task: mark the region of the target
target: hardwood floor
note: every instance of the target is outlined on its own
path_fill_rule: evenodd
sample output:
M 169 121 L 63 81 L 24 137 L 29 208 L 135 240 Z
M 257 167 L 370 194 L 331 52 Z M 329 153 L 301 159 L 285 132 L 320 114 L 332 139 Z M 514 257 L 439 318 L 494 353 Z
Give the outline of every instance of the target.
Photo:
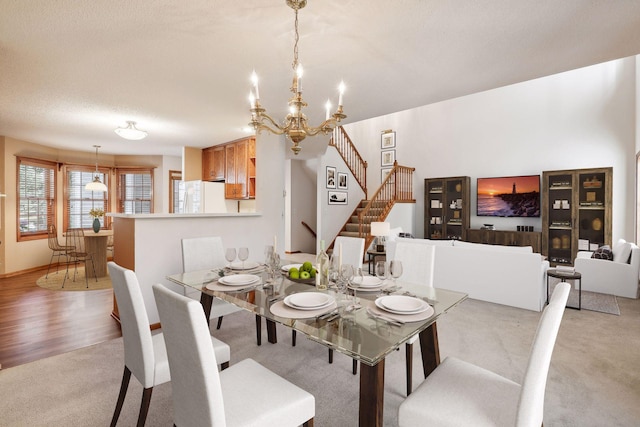
M 113 289 L 90 291 L 51 291 L 36 286 L 36 280 L 46 273 L 46 269 L 13 277 L 0 279 L 0 366 L 4 369 L 102 342 L 121 336 L 119 323 L 110 316 L 113 304 Z

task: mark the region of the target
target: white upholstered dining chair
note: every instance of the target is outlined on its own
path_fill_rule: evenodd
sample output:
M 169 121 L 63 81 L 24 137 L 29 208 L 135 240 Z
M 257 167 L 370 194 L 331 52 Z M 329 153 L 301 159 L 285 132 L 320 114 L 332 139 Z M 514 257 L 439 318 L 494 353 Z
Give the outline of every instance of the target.
M 182 249 L 183 272 L 190 272 L 200 270 L 219 268 L 223 268 L 226 262 L 224 248 L 221 237 L 215 236 L 210 237 L 188 238 L 181 239 Z M 220 329 L 222 322 L 223 316 L 242 311 L 242 309 L 232 304 L 214 297 L 211 309 L 210 319 L 218 318 L 217 322 L 216 329 Z M 184 291 L 186 296 L 200 298 L 200 292 L 189 289 L 185 286 Z
M 315 400 L 313 396 L 250 359 L 246 359 L 221 372 L 215 369 L 216 356 L 208 338 L 209 331 L 202 307 L 198 302 L 174 292 L 157 283 L 153 289 L 166 341 L 169 364 L 171 373 L 174 423 L 176 427 L 225 426 L 312 426 L 315 413 Z
M 403 265 L 403 273 L 400 279 L 403 282 L 421 285 L 426 287 L 433 288 L 433 284 L 435 260 L 435 247 L 416 239 L 416 242 L 398 242 L 393 245 L 395 249 L 392 252 L 393 259 L 401 261 Z M 412 390 L 413 360 L 413 345 L 418 339 L 420 335 L 416 334 L 407 340 L 405 344 L 406 356 L 406 388 L 407 396 L 411 394 Z
M 144 426 L 149 407 L 153 387 L 165 383 L 170 380 L 170 375 L 163 333 L 152 335 L 148 318 L 141 290 L 135 273 L 112 262 L 108 262 L 108 268 L 118 306 L 124 346 L 124 371 L 118 399 L 111 423 L 112 427 L 116 425 L 125 399 L 132 372 L 144 388 L 137 426 Z M 228 367 L 230 359 L 230 349 L 227 344 L 213 337 L 209 337 L 218 362 L 223 370 Z
M 443 426 L 494 426 L 539 427 L 543 424 L 544 398 L 550 361 L 570 289 L 570 284 L 566 283 L 557 284 L 548 305 L 541 316 L 532 346 L 522 385 L 485 369 L 452 357 L 446 358 L 400 406 L 398 419 L 400 427 L 432 425 Z

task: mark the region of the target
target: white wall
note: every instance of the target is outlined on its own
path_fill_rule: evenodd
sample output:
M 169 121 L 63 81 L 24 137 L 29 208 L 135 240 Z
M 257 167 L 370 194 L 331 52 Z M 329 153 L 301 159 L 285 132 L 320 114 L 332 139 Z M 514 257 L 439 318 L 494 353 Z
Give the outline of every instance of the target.
M 387 129 L 396 130 L 396 158 L 399 164 L 416 168 L 414 186 L 417 202 L 414 228 L 416 237 L 423 237 L 424 194 L 424 178 L 469 175 L 472 183 L 471 226 L 478 229 L 487 219 L 475 216 L 476 196 L 476 178 L 483 177 L 540 174 L 546 170 L 604 167 L 613 166 L 613 237 L 634 240 L 636 123 L 636 58 L 632 57 L 551 76 L 346 125 L 345 129 L 369 164 L 368 187 L 374 190 L 380 183 L 380 131 Z M 517 225 L 532 225 L 540 231 L 541 219 L 491 218 L 497 229 L 515 230 Z M 344 221 L 336 214 L 334 222 Z
M 325 241 L 325 249 L 329 246 L 356 207 L 364 197 L 364 192 L 356 181 L 336 148 L 330 146 L 319 162 L 317 184 L 317 213 L 318 211 L 317 249 L 319 252 L 321 239 Z M 326 188 L 326 166 L 336 167 L 336 180 L 338 173 L 347 173 L 348 177 L 347 190 L 335 189 L 330 189 Z M 347 192 L 347 205 L 328 205 L 329 195 L 329 191 L 334 191 Z

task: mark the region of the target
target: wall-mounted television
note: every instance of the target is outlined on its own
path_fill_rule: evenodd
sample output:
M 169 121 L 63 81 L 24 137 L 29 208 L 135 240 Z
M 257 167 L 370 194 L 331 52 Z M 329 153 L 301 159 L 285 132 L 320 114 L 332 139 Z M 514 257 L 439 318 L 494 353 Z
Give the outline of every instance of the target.
M 483 216 L 512 217 L 540 217 L 540 175 L 532 175 L 528 176 L 477 178 L 477 216 Z

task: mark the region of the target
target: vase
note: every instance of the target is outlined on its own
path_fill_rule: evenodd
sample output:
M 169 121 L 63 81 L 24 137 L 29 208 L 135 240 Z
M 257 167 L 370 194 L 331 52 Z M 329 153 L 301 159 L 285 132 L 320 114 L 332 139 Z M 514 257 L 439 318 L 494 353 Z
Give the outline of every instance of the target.
M 100 231 L 101 226 L 99 218 L 95 217 L 97 218 L 94 218 L 92 226 L 94 232 L 97 233 Z

